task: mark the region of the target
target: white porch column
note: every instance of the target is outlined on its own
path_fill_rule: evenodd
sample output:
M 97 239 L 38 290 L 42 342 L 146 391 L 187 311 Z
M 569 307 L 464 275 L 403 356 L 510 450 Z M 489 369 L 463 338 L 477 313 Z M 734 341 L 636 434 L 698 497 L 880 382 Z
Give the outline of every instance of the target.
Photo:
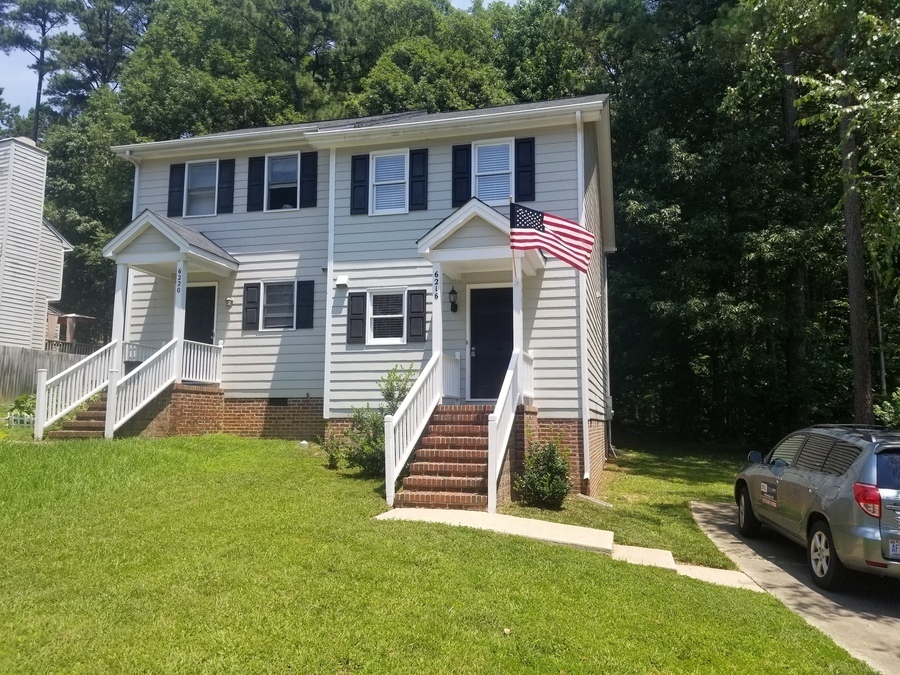
M 443 301 L 442 294 L 443 290 L 442 279 L 442 266 L 440 262 L 433 262 L 432 283 L 432 354 L 443 354 Z
M 182 382 L 183 341 L 185 322 L 186 293 L 187 287 L 186 278 L 187 274 L 185 260 L 176 261 L 173 326 L 173 337 L 179 341 L 175 356 L 175 383 Z
M 112 359 L 113 367 L 122 371 L 122 343 L 125 339 L 126 318 L 126 291 L 128 284 L 128 266 L 120 262 L 117 266 L 113 313 L 113 320 L 111 340 L 118 341 Z M 66 337 L 69 338 L 69 332 Z
M 523 302 L 523 287 L 522 256 L 525 254 L 521 251 L 514 251 L 513 264 L 513 292 L 512 296 L 513 314 L 513 351 L 524 352 Z

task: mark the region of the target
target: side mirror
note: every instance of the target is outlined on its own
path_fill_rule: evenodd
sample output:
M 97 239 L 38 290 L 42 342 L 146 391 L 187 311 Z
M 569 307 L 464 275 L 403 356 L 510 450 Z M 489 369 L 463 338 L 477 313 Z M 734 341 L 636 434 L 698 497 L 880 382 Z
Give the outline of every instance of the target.
M 758 451 L 754 451 L 749 453 L 748 458 L 748 462 L 754 464 L 761 464 L 763 461 L 763 454 Z

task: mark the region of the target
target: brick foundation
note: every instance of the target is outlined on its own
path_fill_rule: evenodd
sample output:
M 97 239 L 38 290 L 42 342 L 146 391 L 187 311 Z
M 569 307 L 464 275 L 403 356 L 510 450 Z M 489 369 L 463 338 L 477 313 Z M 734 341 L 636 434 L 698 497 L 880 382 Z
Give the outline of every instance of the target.
M 305 397 L 301 398 L 267 399 L 225 398 L 222 432 L 244 437 L 261 438 L 278 438 L 302 440 L 314 440 L 325 435 L 325 421 L 323 415 L 323 399 L 316 397 Z
M 218 386 L 174 384 L 158 396 L 121 427 L 117 433 L 118 436 L 164 437 L 178 435 L 201 435 L 223 432 L 224 393 Z

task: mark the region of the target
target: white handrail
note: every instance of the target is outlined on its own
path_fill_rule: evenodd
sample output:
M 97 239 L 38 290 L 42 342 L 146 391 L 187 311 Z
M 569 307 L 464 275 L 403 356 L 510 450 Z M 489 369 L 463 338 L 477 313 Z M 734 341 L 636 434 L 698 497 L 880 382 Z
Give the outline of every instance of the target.
M 448 354 L 442 354 L 443 366 L 443 396 L 449 398 L 461 399 L 461 364 L 459 352 L 456 352 L 454 357 Z
M 443 395 L 444 355 L 438 353 L 433 355 L 417 378 L 415 383 L 394 415 L 385 416 L 385 481 L 386 499 L 389 506 L 393 506 L 395 494 L 395 483 L 437 405 L 441 402 Z
M 176 357 L 182 341 L 176 337 L 132 371 L 120 379 L 116 370 L 110 372 L 105 433 L 106 438 L 112 438 L 115 430 L 119 428 L 138 411 L 157 396 L 176 380 Z
M 35 440 L 41 440 L 46 427 L 65 415 L 107 386 L 109 373 L 116 353 L 117 341 L 113 341 L 49 380 L 45 369 L 38 370 L 34 434 Z
M 529 368 L 522 368 L 525 361 L 521 352 L 515 350 L 511 357 L 494 411 L 489 415 L 488 464 L 488 513 L 495 513 L 497 506 L 497 494 L 501 468 L 505 457 L 509 438 L 514 425 L 516 410 L 523 397 L 523 383 Z
M 205 383 L 218 383 L 220 379 L 220 365 L 222 350 L 222 346 L 185 340 L 182 367 L 182 380 L 187 381 Z

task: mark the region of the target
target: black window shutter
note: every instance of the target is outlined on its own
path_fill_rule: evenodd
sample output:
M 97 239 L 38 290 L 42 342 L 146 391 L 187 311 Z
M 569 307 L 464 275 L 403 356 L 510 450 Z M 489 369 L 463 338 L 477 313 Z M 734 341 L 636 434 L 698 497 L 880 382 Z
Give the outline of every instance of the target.
M 363 155 L 356 155 L 351 158 L 351 197 L 350 214 L 368 214 L 368 192 L 369 154 Z
M 317 159 L 317 152 L 305 152 L 301 154 L 300 163 L 300 191 L 299 208 L 315 207 L 317 204 L 317 174 L 318 170 Z
M 535 201 L 535 138 L 521 138 L 515 140 L 515 202 Z
M 365 343 L 366 333 L 366 319 L 367 295 L 364 291 L 355 293 L 349 293 L 348 298 L 347 339 L 347 343 Z
M 471 144 L 463 145 L 453 146 L 452 151 L 452 207 L 462 206 L 472 197 L 471 184 Z
M 244 285 L 243 308 L 243 330 L 259 330 L 260 305 L 261 283 L 249 283 Z
M 426 338 L 426 290 L 409 290 L 407 293 L 407 342 L 424 342 Z
M 169 190 L 168 194 L 167 217 L 179 217 L 183 215 L 184 190 L 185 178 L 185 164 L 170 164 Z
M 248 163 L 248 182 L 247 205 L 247 212 L 264 210 L 265 176 L 265 157 L 250 157 Z
M 314 281 L 297 281 L 296 303 L 295 318 L 295 328 L 300 329 L 312 328 L 314 317 Z
M 218 182 L 217 213 L 222 214 L 228 214 L 233 213 L 233 205 L 234 183 L 235 161 L 233 158 L 228 160 L 220 160 L 218 166 Z
M 425 149 L 410 150 L 409 211 L 427 210 L 428 184 L 428 150 Z

